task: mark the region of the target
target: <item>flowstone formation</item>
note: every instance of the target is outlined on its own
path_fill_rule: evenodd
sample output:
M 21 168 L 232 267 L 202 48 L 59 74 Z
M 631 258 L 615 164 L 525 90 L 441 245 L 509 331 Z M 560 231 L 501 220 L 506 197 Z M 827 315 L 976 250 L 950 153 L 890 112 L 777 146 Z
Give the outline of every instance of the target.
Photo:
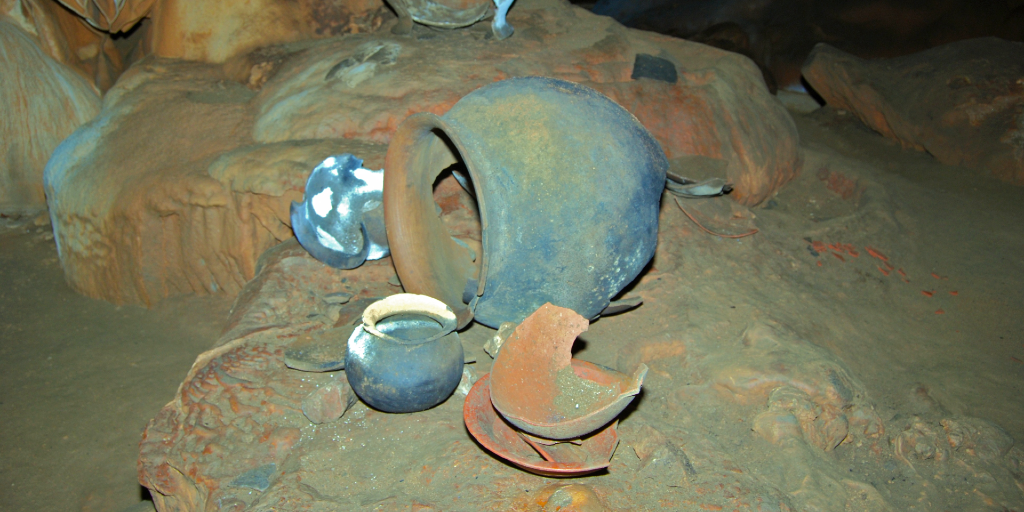
M 486 84 L 513 76 L 538 75 L 567 79 L 595 88 L 632 112 L 656 138 L 669 157 L 704 156 L 734 184 L 733 199 L 749 205 L 761 202 L 798 173 L 801 161 L 795 127 L 780 103 L 768 93 L 757 69 L 743 57 L 701 45 L 622 27 L 613 21 L 560 2 L 537 0 L 518 3 L 508 16 L 517 33 L 506 40 L 494 41 L 486 22 L 451 32 L 419 27 L 408 36 L 393 36 L 388 29 L 261 50 L 219 66 L 147 58 L 132 67 L 108 94 L 98 118 L 71 136 L 55 154 L 45 177 L 63 268 L 72 287 L 86 295 L 119 303 L 151 303 L 181 293 L 237 292 L 254 274 L 255 259 L 270 246 L 291 236 L 287 212 L 289 204 L 300 199 L 305 175 L 327 156 L 347 152 L 359 156 L 374 170 L 384 166 L 375 159 L 403 119 L 416 112 L 444 113 L 462 96 Z M 654 56 L 679 72 L 673 75 L 634 76 L 638 55 Z M 231 179 L 218 174 L 224 158 L 248 158 Z
M 868 61 L 846 53 L 823 43 L 815 47 L 803 68 L 805 78 L 830 106 L 852 112 L 866 125 L 906 147 L 928 152 L 946 165 L 958 165 L 988 173 L 1001 180 L 1017 185 L 1024 184 L 1024 43 L 992 38 L 980 38 L 951 43 L 911 55 L 889 59 Z
M 45 54 L 38 41 L 16 24 L 0 17 L 0 75 L 5 79 L 0 91 L 0 138 L 4 141 L 0 154 L 0 213 L 13 216 L 36 213 L 46 208 L 42 182 L 43 170 L 50 155 L 61 141 L 98 112 L 100 102 L 98 91 L 74 70 Z

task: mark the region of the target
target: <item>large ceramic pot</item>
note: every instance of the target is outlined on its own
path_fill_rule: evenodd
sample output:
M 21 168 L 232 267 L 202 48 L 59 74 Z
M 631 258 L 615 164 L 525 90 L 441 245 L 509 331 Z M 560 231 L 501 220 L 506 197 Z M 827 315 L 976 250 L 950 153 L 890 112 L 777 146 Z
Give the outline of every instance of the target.
M 458 334 L 454 330 L 457 322 L 454 313 L 441 302 L 430 297 L 412 294 L 398 294 L 373 303 L 363 312 L 363 324 L 354 330 L 348 341 L 345 369 L 348 381 L 358 396 L 369 405 L 382 411 L 399 413 L 421 411 L 439 404 L 447 399 L 459 384 L 463 373 L 464 353 Z
M 493 83 L 464 96 L 444 117 L 422 112 L 405 119 L 391 140 L 385 162 L 384 213 L 394 264 L 406 292 L 432 296 L 446 303 L 456 313 L 461 328 L 473 319 L 495 328 L 503 322 L 519 322 L 546 302 L 569 308 L 590 319 L 596 317 L 623 288 L 641 272 L 655 252 L 659 205 L 668 165 L 661 147 L 633 115 L 595 90 L 563 80 L 527 76 Z M 472 252 L 451 237 L 436 212 L 431 188 L 440 172 L 458 161 L 465 165 L 474 187 L 482 229 L 482 252 L 475 262 Z

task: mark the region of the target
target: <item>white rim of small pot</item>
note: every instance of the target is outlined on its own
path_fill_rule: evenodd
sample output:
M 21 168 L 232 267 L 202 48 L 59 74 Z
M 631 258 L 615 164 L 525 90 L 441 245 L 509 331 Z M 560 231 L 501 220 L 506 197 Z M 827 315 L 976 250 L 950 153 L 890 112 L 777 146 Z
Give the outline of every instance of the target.
M 407 340 L 401 340 L 380 332 L 376 327 L 377 322 L 397 314 L 414 314 L 426 316 L 438 322 L 441 326 L 441 331 L 433 336 L 422 340 L 418 340 L 417 343 L 425 343 L 439 339 L 453 332 L 457 326 L 457 319 L 455 314 L 445 303 L 428 296 L 416 294 L 403 293 L 394 295 L 373 303 L 364 310 L 362 317 L 363 323 L 362 327 L 365 331 L 374 336 L 408 344 Z

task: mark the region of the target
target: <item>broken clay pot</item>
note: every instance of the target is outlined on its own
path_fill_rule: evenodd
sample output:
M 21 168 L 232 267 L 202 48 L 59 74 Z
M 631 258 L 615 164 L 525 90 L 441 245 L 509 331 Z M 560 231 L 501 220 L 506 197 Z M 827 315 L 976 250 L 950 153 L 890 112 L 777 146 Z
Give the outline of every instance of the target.
M 345 369 L 349 383 L 360 398 L 369 405 L 384 412 L 401 413 L 421 411 L 442 403 L 453 393 L 462 378 L 464 358 L 462 344 L 456 331 L 456 317 L 450 309 L 438 300 L 426 296 L 411 294 L 397 294 L 371 304 L 363 313 L 363 324 L 354 331 L 348 341 Z
M 572 309 L 587 318 L 595 318 L 623 288 L 638 275 L 654 254 L 657 238 L 658 214 L 668 163 L 659 144 L 631 113 L 597 91 L 571 82 L 551 78 L 527 77 L 494 82 L 463 97 L 443 117 L 425 112 L 408 117 L 399 127 L 390 143 L 385 164 L 384 189 L 384 215 L 394 265 L 406 291 L 439 298 L 455 311 L 461 327 L 473 320 L 497 329 L 503 322 L 518 323 L 544 303 L 553 302 Z M 479 257 L 451 236 L 436 213 L 432 187 L 441 172 L 460 161 L 468 171 L 480 212 L 483 248 Z
M 494 406 L 507 420 L 520 429 L 547 439 L 573 439 L 597 430 L 615 419 L 639 392 L 648 367 L 642 362 L 631 376 L 584 361 L 572 359 L 571 348 L 577 336 L 588 328 L 589 321 L 569 309 L 545 304 L 521 323 L 504 343 L 493 364 L 491 376 L 491 399 Z
M 360 266 L 367 260 L 377 260 L 389 255 L 381 201 L 383 181 L 382 172 L 363 168 L 363 160 L 348 153 L 328 157 L 311 172 L 306 184 L 304 199 L 301 203 L 293 202 L 290 209 L 292 227 L 299 242 L 314 258 L 334 268 L 351 269 Z
M 490 0 L 464 0 L 460 2 L 448 2 L 433 0 L 387 0 L 400 18 L 398 28 L 393 29 L 393 33 L 400 34 L 410 33 L 412 21 L 425 25 L 446 29 L 453 29 L 469 26 L 485 18 L 490 9 Z
M 617 422 L 613 422 L 601 430 L 576 442 L 563 442 L 551 444 L 551 441 L 543 441 L 545 445 L 517 430 L 498 414 L 491 402 L 489 375 L 484 374 L 476 383 L 467 395 L 464 405 L 464 418 L 467 429 L 483 447 L 497 456 L 529 472 L 545 476 L 570 477 L 596 472 L 609 466 L 611 458 L 618 444 Z

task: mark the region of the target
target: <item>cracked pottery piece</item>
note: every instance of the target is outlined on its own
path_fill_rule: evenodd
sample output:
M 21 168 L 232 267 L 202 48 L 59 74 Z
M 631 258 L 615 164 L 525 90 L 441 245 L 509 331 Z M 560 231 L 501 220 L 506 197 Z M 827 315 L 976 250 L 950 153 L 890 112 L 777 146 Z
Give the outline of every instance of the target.
M 639 392 L 648 368 L 641 362 L 631 376 L 584 361 L 572 359 L 571 348 L 577 336 L 588 328 L 589 323 L 585 318 L 566 308 L 545 304 L 523 322 L 504 343 L 493 364 L 491 376 L 491 400 L 497 410 L 512 424 L 525 431 L 547 439 L 574 439 L 597 430 L 617 417 Z
M 484 375 L 476 383 L 467 395 L 464 407 L 464 419 L 468 431 L 486 450 L 526 471 L 543 476 L 564 477 L 581 476 L 607 468 L 618 443 L 617 420 L 594 434 L 571 442 L 558 442 L 545 446 L 518 430 L 498 414 L 490 399 L 490 375 Z

